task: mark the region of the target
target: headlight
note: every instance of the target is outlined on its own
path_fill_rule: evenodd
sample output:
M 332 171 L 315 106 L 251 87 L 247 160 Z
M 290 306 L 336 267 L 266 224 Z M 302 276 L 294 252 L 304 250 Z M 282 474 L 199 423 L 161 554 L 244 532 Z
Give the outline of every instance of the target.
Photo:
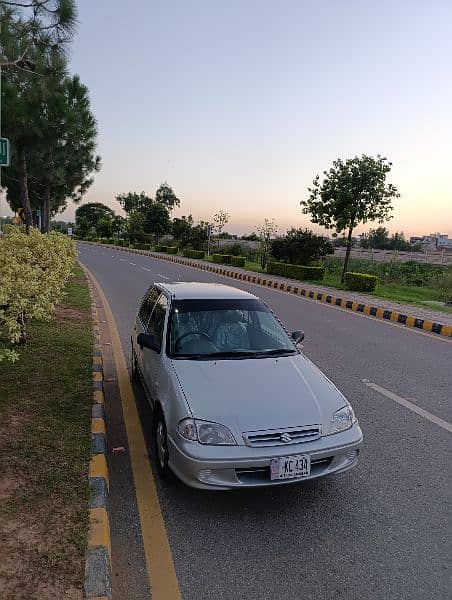
M 350 428 L 357 420 L 353 410 L 351 406 L 347 405 L 334 413 L 331 418 L 327 435 L 335 434 L 341 432 Z
M 211 422 L 202 421 L 191 419 L 184 419 L 179 423 L 178 428 L 179 433 L 186 439 L 193 441 L 198 441 L 203 444 L 210 445 L 236 445 L 236 441 L 230 431 L 223 425 Z

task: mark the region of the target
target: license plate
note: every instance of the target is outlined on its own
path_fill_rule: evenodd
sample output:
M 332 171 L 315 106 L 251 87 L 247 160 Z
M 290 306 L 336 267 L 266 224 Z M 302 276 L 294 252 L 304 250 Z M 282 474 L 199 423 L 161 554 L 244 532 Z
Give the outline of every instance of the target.
M 290 456 L 271 459 L 270 468 L 271 480 L 280 480 L 304 477 L 310 476 L 310 455 L 297 455 L 295 456 Z

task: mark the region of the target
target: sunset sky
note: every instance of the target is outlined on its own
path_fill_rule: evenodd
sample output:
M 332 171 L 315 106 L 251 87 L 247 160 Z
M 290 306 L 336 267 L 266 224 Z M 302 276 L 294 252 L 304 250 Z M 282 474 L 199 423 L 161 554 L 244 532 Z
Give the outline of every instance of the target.
M 119 210 L 113 196 L 121 192 L 145 190 L 151 197 L 162 180 L 167 180 L 183 203 L 176 214 L 192 214 L 195 219 L 209 219 L 221 208 L 231 214 L 227 230 L 237 234 L 251 231 L 266 218 L 275 218 L 281 232 L 290 226 L 310 226 L 309 220 L 298 207 L 315 175 L 328 168 L 336 157 L 346 158 L 361 154 L 382 154 L 394 163 L 389 179 L 401 192 L 388 228 L 413 235 L 438 231 L 452 235 L 452 7 L 450 0 L 379 0 L 279 0 L 186 0 L 159 2 L 151 0 L 78 0 L 80 25 L 72 47 L 72 68 L 88 86 L 99 128 L 99 151 L 104 165 L 84 201 L 101 201 Z M 73 205 L 63 215 L 73 219 Z

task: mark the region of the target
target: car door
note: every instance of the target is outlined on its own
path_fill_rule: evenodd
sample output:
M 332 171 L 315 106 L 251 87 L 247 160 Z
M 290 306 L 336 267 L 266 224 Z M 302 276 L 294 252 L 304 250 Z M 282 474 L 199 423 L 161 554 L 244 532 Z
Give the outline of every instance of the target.
M 140 333 L 147 333 L 149 321 L 156 302 L 161 292 L 156 286 L 152 286 L 145 295 L 142 301 L 135 324 L 134 331 L 134 335 L 132 341 L 135 353 L 137 358 L 139 369 L 144 378 L 144 374 L 143 349 L 136 342 L 137 338 Z
M 165 365 L 163 349 L 164 334 L 166 318 L 168 307 L 168 300 L 165 294 L 161 293 L 156 301 L 147 325 L 147 329 L 146 333 L 153 335 L 156 343 L 160 348 L 160 352 L 147 348 L 143 348 L 143 373 L 147 388 L 153 402 L 161 399 L 162 390 L 167 386 Z

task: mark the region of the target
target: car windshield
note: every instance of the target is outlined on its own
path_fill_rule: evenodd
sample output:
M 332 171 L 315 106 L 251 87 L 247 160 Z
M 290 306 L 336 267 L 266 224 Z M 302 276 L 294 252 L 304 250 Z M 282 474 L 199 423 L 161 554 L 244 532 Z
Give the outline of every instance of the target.
M 269 309 L 258 299 L 205 300 L 191 299 L 173 301 L 169 322 L 168 335 L 168 355 L 177 358 L 203 359 L 236 358 L 261 358 L 294 354 L 298 351 L 282 326 Z

